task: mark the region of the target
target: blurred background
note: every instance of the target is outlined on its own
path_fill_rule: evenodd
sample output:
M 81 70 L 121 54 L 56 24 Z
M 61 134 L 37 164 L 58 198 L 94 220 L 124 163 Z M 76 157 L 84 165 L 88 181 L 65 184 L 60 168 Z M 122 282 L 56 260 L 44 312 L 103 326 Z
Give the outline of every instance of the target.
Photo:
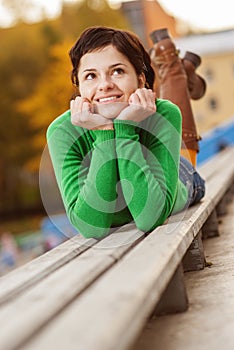
M 51 0 L 1 0 L 0 5 L 0 145 L 1 149 L 0 158 L 0 275 L 4 274 L 48 250 L 77 233 L 66 218 L 60 196 L 58 192 L 46 146 L 45 136 L 48 125 L 59 115 L 69 108 L 69 101 L 73 91 L 70 79 L 71 66 L 69 60 L 68 51 L 83 30 L 89 26 L 102 25 L 117 27 L 133 31 L 139 36 L 148 50 L 153 46 L 148 33 L 156 29 L 167 28 L 181 53 L 191 51 L 201 56 L 202 62 L 197 72 L 204 77 L 207 83 L 206 95 L 200 101 L 191 101 L 199 132 L 208 143 L 202 148 L 201 142 L 200 163 L 205 159 L 205 149 L 212 149 L 206 157 L 216 152 L 218 148 L 234 141 L 234 20 L 232 13 L 232 3 L 227 0 L 210 2 L 201 1 L 191 2 L 184 0 L 160 0 L 156 1 L 144 0 L 135 1 L 101 0 L 81 0 L 73 1 Z M 217 137 L 219 144 L 213 142 Z

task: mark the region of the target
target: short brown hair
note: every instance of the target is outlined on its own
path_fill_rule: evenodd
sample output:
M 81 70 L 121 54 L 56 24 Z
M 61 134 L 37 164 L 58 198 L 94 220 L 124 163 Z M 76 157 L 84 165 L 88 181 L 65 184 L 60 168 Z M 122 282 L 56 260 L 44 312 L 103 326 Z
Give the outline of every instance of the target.
M 113 45 L 117 50 L 127 57 L 129 61 L 133 66 L 138 77 L 142 73 L 144 73 L 146 78 L 146 87 L 152 89 L 154 84 L 155 74 L 151 64 L 151 60 L 149 55 L 136 35 L 128 31 L 107 27 L 98 26 L 96 27 L 91 27 L 83 31 L 81 35 L 69 52 L 69 54 L 73 67 L 71 74 L 72 83 L 78 87 L 79 86 L 78 73 L 79 64 L 82 56 L 89 52 L 95 51 L 109 45 Z

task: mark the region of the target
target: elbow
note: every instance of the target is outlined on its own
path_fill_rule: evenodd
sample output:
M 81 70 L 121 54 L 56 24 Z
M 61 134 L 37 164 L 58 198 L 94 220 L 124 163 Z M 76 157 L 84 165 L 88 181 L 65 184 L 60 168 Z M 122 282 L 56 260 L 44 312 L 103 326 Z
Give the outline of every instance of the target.
M 136 225 L 138 229 L 144 232 L 150 232 L 152 231 L 159 226 L 163 225 L 168 217 L 169 215 L 169 211 L 164 209 L 159 214 L 154 212 L 151 212 L 150 215 L 141 215 L 137 218 L 135 220 Z
M 139 221 L 137 220 L 135 221 L 137 228 L 141 231 L 146 232 L 150 232 L 154 230 L 156 228 L 161 225 L 165 222 L 166 218 L 159 218 L 159 219 L 155 221 L 156 220 L 146 220 L 148 221 L 143 220 Z
M 101 239 L 108 235 L 110 230 L 110 225 L 104 225 L 104 227 L 100 227 L 96 225 L 83 220 L 75 215 L 70 215 L 69 218 L 72 224 L 84 238 L 88 239 L 92 238 L 97 239 Z
M 91 238 L 96 239 L 101 239 L 107 236 L 110 230 L 108 227 L 108 229 L 100 228 L 94 228 L 90 230 L 90 229 L 87 228 L 83 230 L 79 230 L 79 232 L 84 238 L 89 239 Z

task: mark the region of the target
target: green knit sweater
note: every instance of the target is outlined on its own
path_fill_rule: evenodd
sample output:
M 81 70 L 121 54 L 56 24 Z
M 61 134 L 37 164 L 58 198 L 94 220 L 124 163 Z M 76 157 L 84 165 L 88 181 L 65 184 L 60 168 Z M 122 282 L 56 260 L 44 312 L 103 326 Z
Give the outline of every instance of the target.
M 77 230 L 85 237 L 101 238 L 108 234 L 111 227 L 116 227 L 134 221 L 140 230 L 149 231 L 164 223 L 168 216 L 183 209 L 188 199 L 188 191 L 178 178 L 181 140 L 181 114 L 179 108 L 168 100 L 156 100 L 157 112 L 139 124 L 120 120 L 114 120 L 114 130 L 88 130 L 71 124 L 70 111 L 67 111 L 52 122 L 47 131 L 47 137 L 49 149 L 57 181 L 68 217 Z

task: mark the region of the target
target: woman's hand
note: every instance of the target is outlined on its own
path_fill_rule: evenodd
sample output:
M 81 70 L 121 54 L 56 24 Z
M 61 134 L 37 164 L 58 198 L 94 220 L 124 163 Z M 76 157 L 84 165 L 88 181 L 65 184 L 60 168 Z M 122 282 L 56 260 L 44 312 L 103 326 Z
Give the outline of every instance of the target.
M 90 102 L 86 99 L 84 99 L 79 96 L 70 102 L 71 118 L 71 123 L 74 125 L 82 127 L 91 130 L 113 130 L 113 121 L 104 117 L 99 114 L 92 113 L 92 106 Z
M 129 106 L 124 109 L 119 115 L 116 119 L 119 120 L 129 120 L 137 122 L 140 122 L 148 118 L 148 117 L 156 112 L 156 103 L 155 105 L 156 94 L 151 89 L 141 88 L 142 89 L 137 89 L 135 92 L 130 95 L 129 102 Z

